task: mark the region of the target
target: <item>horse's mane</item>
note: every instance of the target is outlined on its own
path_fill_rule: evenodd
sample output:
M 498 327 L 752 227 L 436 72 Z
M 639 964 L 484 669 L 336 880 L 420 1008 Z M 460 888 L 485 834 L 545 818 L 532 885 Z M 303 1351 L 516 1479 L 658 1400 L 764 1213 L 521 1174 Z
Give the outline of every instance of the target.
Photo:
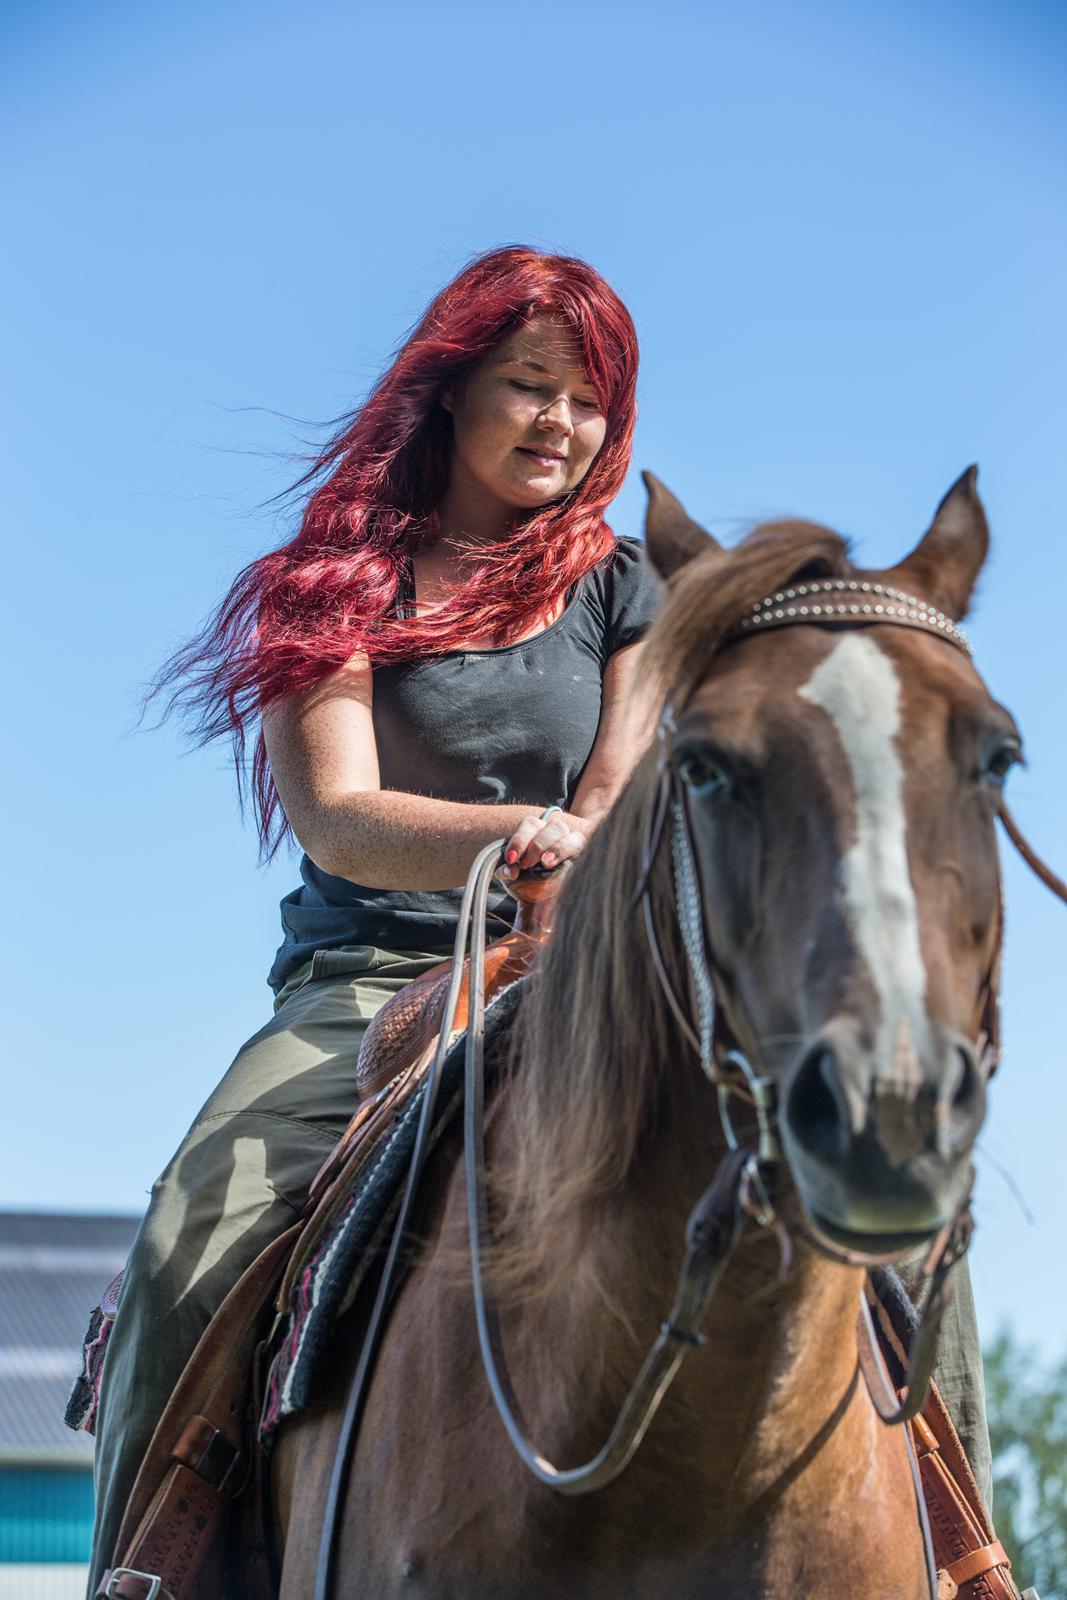
M 619 1189 L 632 1169 L 643 1137 L 654 1124 L 663 1074 L 676 1062 L 691 1071 L 690 1046 L 682 1039 L 654 975 L 639 907 L 632 902 L 656 774 L 656 750 L 651 749 L 562 885 L 555 925 L 519 1014 L 509 1085 L 513 1147 L 494 1170 L 494 1187 L 504 1206 L 497 1263 L 500 1286 L 530 1296 L 575 1277 L 598 1205 Z M 645 659 L 663 690 L 681 703 L 704 676 L 718 650 L 753 604 L 798 578 L 853 575 L 845 541 L 827 528 L 785 520 L 758 526 L 729 552 L 714 546 L 675 575 L 648 638 Z M 656 932 L 677 994 L 687 993 L 668 851 L 660 850 L 650 884 Z

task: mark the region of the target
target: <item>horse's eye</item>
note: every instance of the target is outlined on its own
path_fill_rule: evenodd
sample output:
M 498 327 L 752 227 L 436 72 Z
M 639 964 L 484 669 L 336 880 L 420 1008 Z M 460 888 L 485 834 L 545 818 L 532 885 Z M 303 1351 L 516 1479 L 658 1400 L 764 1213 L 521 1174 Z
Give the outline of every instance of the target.
M 705 795 L 710 792 L 723 790 L 729 784 L 726 772 L 707 753 L 691 751 L 683 755 L 678 762 L 677 769 L 680 780 L 691 790 Z
M 994 748 L 988 757 L 982 770 L 982 777 L 998 786 L 1002 786 L 1011 769 L 1022 761 L 1022 752 L 1017 742 L 1013 740 L 1007 740 Z

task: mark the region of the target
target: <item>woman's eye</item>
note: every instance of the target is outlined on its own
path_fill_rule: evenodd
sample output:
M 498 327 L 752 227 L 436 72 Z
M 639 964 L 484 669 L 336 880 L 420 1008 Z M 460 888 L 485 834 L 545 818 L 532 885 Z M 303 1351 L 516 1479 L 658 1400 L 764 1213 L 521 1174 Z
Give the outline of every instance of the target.
M 572 403 L 575 408 L 591 413 L 599 413 L 601 409 L 599 401 L 595 399 L 582 398 L 575 396 Z M 507 380 L 514 389 L 525 394 L 538 395 L 542 394 L 542 386 L 534 384 L 525 383 L 519 380 Z
M 683 756 L 677 764 L 678 775 L 683 784 L 692 790 L 705 793 L 725 787 L 728 781 L 726 774 L 720 766 L 708 756 L 697 753 L 690 753 Z

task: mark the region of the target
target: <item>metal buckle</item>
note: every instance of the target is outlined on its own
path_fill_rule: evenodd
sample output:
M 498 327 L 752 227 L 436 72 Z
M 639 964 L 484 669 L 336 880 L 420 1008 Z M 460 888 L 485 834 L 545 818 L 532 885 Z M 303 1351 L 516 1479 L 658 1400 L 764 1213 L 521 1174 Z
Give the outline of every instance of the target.
M 760 1227 L 767 1227 L 776 1221 L 777 1214 L 768 1194 L 756 1155 L 750 1155 L 742 1170 L 741 1176 L 740 1203 L 742 1207 Z
M 112 1570 L 105 1593 L 112 1600 L 123 1600 L 117 1596 L 114 1586 L 117 1579 L 123 1577 L 130 1577 L 142 1580 L 148 1584 L 148 1588 L 141 1600 L 155 1600 L 161 1591 L 162 1582 L 159 1576 L 142 1572 L 128 1567 L 119 1567 Z
M 723 1063 L 724 1067 L 733 1066 L 740 1069 L 758 1120 L 758 1156 L 761 1161 L 771 1163 L 782 1160 L 782 1153 L 775 1126 L 775 1117 L 777 1106 L 777 1085 L 773 1078 L 756 1074 L 744 1054 L 738 1050 L 729 1050 Z M 718 1083 L 719 1111 L 724 1133 L 731 1149 L 739 1148 L 740 1141 L 733 1126 L 729 1100 L 735 1086 L 729 1079 L 720 1079 Z

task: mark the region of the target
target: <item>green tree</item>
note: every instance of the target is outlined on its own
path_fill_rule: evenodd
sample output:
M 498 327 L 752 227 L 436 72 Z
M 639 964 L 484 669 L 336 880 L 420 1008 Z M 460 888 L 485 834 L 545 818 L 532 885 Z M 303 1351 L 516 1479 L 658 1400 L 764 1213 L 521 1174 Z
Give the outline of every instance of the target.
M 994 1462 L 994 1510 L 996 1530 L 1013 1562 L 1013 1573 L 1020 1587 L 1035 1586 L 1043 1600 L 1067 1600 L 1067 1356 L 1050 1369 L 1041 1365 L 1033 1348 L 1020 1345 L 1010 1331 L 1002 1330 L 984 1353 L 989 1423 Z

